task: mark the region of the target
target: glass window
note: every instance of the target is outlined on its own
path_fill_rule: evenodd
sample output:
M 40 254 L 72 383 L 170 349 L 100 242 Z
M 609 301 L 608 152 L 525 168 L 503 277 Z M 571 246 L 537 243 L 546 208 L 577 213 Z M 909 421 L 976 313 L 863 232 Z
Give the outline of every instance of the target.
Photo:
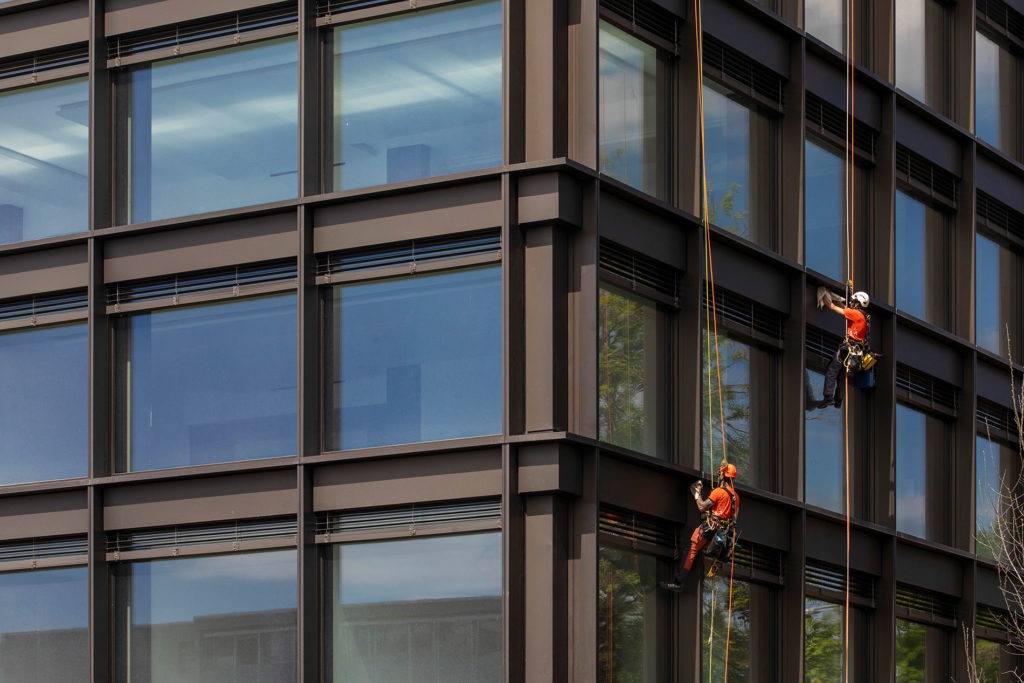
M 665 457 L 660 448 L 664 429 L 659 416 L 661 409 L 658 398 L 663 394 L 660 379 L 665 369 L 659 362 L 663 354 L 663 318 L 655 303 L 602 283 L 599 298 L 599 436 L 601 440 L 657 457 Z
M 810 504 L 838 512 L 845 512 L 844 411 L 828 408 L 816 410 L 812 401 L 805 415 L 805 501 Z M 809 399 L 816 402 L 824 381 L 824 374 L 808 368 L 807 375 Z
M 716 472 L 723 458 L 722 412 L 724 416 L 725 457 L 739 469 L 737 481 L 769 490 L 774 486 L 774 431 L 776 368 L 774 354 L 719 333 L 717 345 L 717 364 L 714 337 L 706 334 L 703 348 L 703 408 L 702 413 L 703 467 L 706 472 Z
M 88 230 L 88 83 L 86 78 L 77 78 L 0 93 L 0 180 L 0 245 Z
M 498 166 L 502 164 L 502 3 L 488 0 L 339 27 L 334 30 L 333 91 L 333 152 L 330 177 L 337 191 Z
M 326 607 L 327 633 L 325 673 L 327 681 L 472 681 L 476 682 L 501 681 L 503 673 L 501 533 L 484 533 L 455 536 L 440 536 L 392 541 L 336 545 L 331 548 L 331 578 Z
M 1020 158 L 1021 114 L 1019 95 L 1022 85 L 1020 66 L 1016 57 L 1010 52 L 980 32 L 976 32 L 976 77 L 975 86 L 976 108 L 976 130 L 977 136 L 1011 156 Z
M 298 139 L 297 44 L 295 37 L 288 37 L 146 64 L 116 73 L 117 169 L 117 222 L 141 222 L 281 200 L 297 196 Z
M 115 320 L 118 471 L 134 471 L 235 461 L 295 454 L 297 449 L 296 336 L 296 300 L 293 293 L 194 306 L 175 307 L 121 317 Z
M 0 656 L 0 680 L 24 683 L 86 683 L 90 681 L 89 667 L 88 608 L 89 596 L 86 566 L 55 569 L 39 569 L 26 572 L 0 572 Z
M 821 683 L 844 680 L 843 648 L 844 644 L 843 606 L 811 598 L 805 598 L 804 627 L 805 631 L 804 652 L 805 683 Z
M 87 476 L 88 472 L 88 351 L 86 323 L 27 329 L 0 334 L 0 463 L 0 485 Z
M 846 281 L 847 261 L 847 248 L 845 167 L 846 163 L 841 154 L 830 145 L 808 137 L 805 142 L 805 266 L 839 282 Z M 859 166 L 855 166 L 854 175 L 855 209 L 854 218 L 857 234 L 867 234 L 870 213 L 868 172 Z
M 747 683 L 772 683 L 779 680 L 776 655 L 782 645 L 778 638 L 778 612 L 775 592 L 769 587 L 737 580 L 733 582 L 730 611 L 729 578 L 727 574 L 704 579 L 702 594 L 702 680 L 721 681 L 743 681 Z M 726 630 L 729 628 L 728 677 L 725 676 L 726 645 Z
M 975 664 L 978 676 L 978 680 L 987 683 L 998 683 L 1002 679 L 1001 675 L 1003 668 L 1000 664 L 1001 651 L 1002 647 L 998 642 L 976 637 L 975 646 Z
M 941 113 L 949 114 L 949 91 L 951 51 L 951 21 L 947 11 L 937 0 L 895 0 L 895 79 L 897 87 Z
M 774 120 L 740 103 L 729 90 L 706 79 L 703 87 L 709 221 L 717 226 L 768 248 L 774 248 L 776 177 L 776 126 Z
M 1016 468 L 1017 450 L 980 435 L 976 436 L 975 515 L 976 552 L 979 556 L 994 558 L 999 549 L 994 527 L 998 515 L 1002 507 L 1003 485 L 1009 486 L 1016 479 Z
M 948 478 L 949 458 L 949 439 L 947 423 L 939 418 L 899 404 L 896 407 L 896 529 L 901 532 L 939 542 L 945 542 L 947 529 L 944 501 Z
M 849 10 L 846 0 L 804 0 L 804 25 L 806 32 L 842 54 L 846 54 L 849 37 L 847 33 L 847 22 Z M 867 65 L 868 59 L 870 22 L 865 3 L 855 3 L 855 30 L 853 38 L 855 42 L 854 58 L 857 63 Z
M 297 561 L 294 549 L 264 552 L 141 561 L 115 565 L 115 661 L 117 683 L 237 681 L 273 681 L 277 683 L 296 681 Z
M 332 290 L 332 326 L 328 331 L 328 370 L 326 442 L 329 449 L 348 449 L 495 434 L 502 432 L 502 404 L 501 269 L 496 267 L 484 267 L 341 285 Z
M 1021 296 L 1021 281 L 1020 260 L 1016 252 L 979 233 L 976 238 L 976 344 L 1005 358 L 1009 355 L 1008 339 L 1020 339 L 1021 315 L 1019 303 Z
M 663 668 L 663 658 L 666 652 L 666 628 L 660 616 L 657 598 L 657 561 L 655 557 L 623 549 L 600 546 L 597 629 L 599 681 L 629 681 L 639 683 L 652 683 L 663 679 L 658 670 Z
M 896 683 L 945 683 L 950 680 L 948 674 L 949 645 L 946 632 L 941 628 L 922 624 L 903 619 L 896 619 Z
M 909 314 L 942 328 L 947 328 L 949 324 L 950 294 L 950 237 L 949 220 L 947 215 L 916 200 L 901 191 L 897 191 L 895 213 L 895 292 L 897 308 Z
M 663 162 L 658 156 L 666 146 L 665 136 L 659 129 L 659 71 L 662 67 L 655 48 L 602 20 L 599 37 L 600 61 L 599 67 L 600 119 L 600 171 L 651 195 L 664 196 Z

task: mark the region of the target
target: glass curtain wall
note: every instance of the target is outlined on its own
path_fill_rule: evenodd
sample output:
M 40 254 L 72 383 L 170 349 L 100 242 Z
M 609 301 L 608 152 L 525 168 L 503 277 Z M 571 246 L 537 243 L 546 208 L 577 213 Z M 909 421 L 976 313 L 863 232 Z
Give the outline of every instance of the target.
M 978 30 L 976 34 L 975 126 L 977 136 L 1014 158 L 1021 159 L 1021 106 L 1020 92 L 1023 86 L 1020 63 L 1018 57 Z
M 869 636 L 869 615 L 862 609 L 851 607 L 850 622 L 850 651 L 848 667 L 844 661 L 845 626 L 843 605 L 809 597 L 805 599 L 804 626 L 804 683 L 828 683 L 847 680 L 867 683 L 872 677 L 872 659 Z M 843 676 L 848 673 L 848 679 Z
M 951 296 L 950 255 L 950 221 L 947 215 L 897 190 L 895 210 L 895 296 L 897 308 L 920 319 L 947 330 L 950 323 Z
M 997 518 L 1003 508 L 1004 485 L 1009 487 L 1017 478 L 1017 450 L 987 437 L 983 433 L 976 437 L 975 456 L 976 460 L 975 479 L 975 524 L 976 554 L 983 557 L 994 558 L 999 550 L 994 527 Z
M 727 574 L 703 580 L 702 595 L 702 633 L 701 680 L 722 681 L 742 681 L 748 683 L 773 683 L 778 680 L 778 654 L 781 644 L 778 631 L 778 609 L 776 592 L 768 586 L 737 580 L 733 582 L 730 613 L 729 579 Z M 728 676 L 725 669 L 727 628 L 729 629 Z
M 948 534 L 948 523 L 946 505 L 946 493 L 948 489 L 948 471 L 950 459 L 949 426 L 944 420 L 903 405 L 896 405 L 896 527 L 898 531 L 937 542 L 945 542 Z
M 844 411 L 829 407 L 821 410 L 812 409 L 805 412 L 805 503 L 838 512 L 845 512 L 845 474 Z M 811 386 L 811 396 L 816 400 L 824 381 L 824 373 L 808 368 L 806 377 Z M 851 493 L 855 482 L 855 478 L 851 483 Z
M 1009 353 L 1009 344 L 1021 337 L 1021 317 L 1020 302 L 1022 298 L 1021 260 L 1017 253 L 999 242 L 978 232 L 976 236 L 976 283 L 975 332 L 977 345 L 999 355 L 1005 359 Z
M 85 231 L 88 227 L 88 154 L 89 129 L 88 82 L 86 78 L 75 78 L 0 93 L 0 193 L 0 245 Z
M 325 600 L 325 680 L 329 682 L 366 681 L 420 681 L 424 683 L 499 682 L 503 675 L 501 533 L 480 533 L 473 534 L 334 545 L 329 549 L 329 586 Z
M 943 628 L 898 618 L 896 622 L 896 683 L 945 683 L 949 681 L 950 657 L 949 640 L 946 632 Z
M 87 325 L 82 323 L 24 329 L 0 334 L 0 468 L 0 485 L 81 477 L 88 475 L 88 352 Z
M 154 62 L 115 72 L 116 161 L 116 221 L 122 225 L 265 203 L 298 196 L 298 51 L 296 37 L 284 38 Z
M 502 2 L 487 0 L 342 26 L 333 30 L 333 58 L 329 83 L 333 94 L 327 174 L 332 190 L 345 190 L 500 166 L 502 162 Z
M 951 32 L 951 22 L 948 10 L 936 0 L 895 0 L 895 82 L 898 88 L 942 114 L 950 114 Z
M 805 142 L 805 230 L 804 249 L 806 266 L 838 282 L 847 281 L 847 241 L 846 218 L 847 208 L 845 180 L 846 174 L 846 163 L 841 151 L 822 141 L 809 137 Z M 860 248 L 863 237 L 869 234 L 870 206 L 869 172 L 859 165 L 854 166 L 854 243 Z
M 657 561 L 654 556 L 602 545 L 599 552 L 597 635 L 598 641 L 598 681 L 653 683 L 663 680 L 663 664 L 667 643 L 664 622 L 660 616 L 657 581 Z

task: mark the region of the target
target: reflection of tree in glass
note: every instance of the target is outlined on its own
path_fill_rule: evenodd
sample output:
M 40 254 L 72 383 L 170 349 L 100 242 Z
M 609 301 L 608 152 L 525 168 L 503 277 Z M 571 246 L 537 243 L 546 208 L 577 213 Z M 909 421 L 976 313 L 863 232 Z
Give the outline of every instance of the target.
M 649 607 L 653 612 L 653 602 L 648 606 L 647 597 L 653 598 L 654 584 L 654 561 L 651 557 L 603 546 L 600 550 L 598 601 L 598 680 L 602 683 L 642 683 L 650 678 L 645 669 L 645 633 L 648 629 Z
M 749 209 L 738 210 L 736 206 L 741 193 L 741 185 L 737 182 L 731 182 L 719 201 L 716 203 L 712 183 L 708 180 L 708 220 L 712 224 L 742 236 L 748 236 L 749 230 L 748 221 Z
M 994 641 L 978 638 L 975 644 L 975 671 L 977 675 L 977 683 L 995 683 L 999 682 L 1000 664 L 1000 644 Z
M 703 363 L 702 387 L 705 399 L 703 407 L 703 462 L 706 471 L 713 472 L 724 456 L 739 469 L 739 480 L 750 474 L 750 350 L 747 345 L 730 339 L 722 334 L 718 334 L 718 369 L 715 362 L 716 356 L 714 336 L 705 331 L 702 345 Z M 725 454 L 722 445 L 722 420 L 723 412 L 725 429 Z M 721 375 L 721 403 L 719 399 L 719 371 Z M 708 426 L 709 405 L 711 418 Z
M 646 365 L 645 306 L 639 301 L 602 287 L 599 298 L 599 439 L 635 450 L 643 450 L 643 441 L 646 428 L 645 398 L 646 382 Z
M 842 634 L 842 606 L 817 600 L 807 599 L 805 607 L 805 683 L 826 683 L 842 680 L 843 669 L 842 662 L 843 639 Z
M 925 646 L 926 642 L 924 626 L 907 620 L 898 619 L 896 623 L 896 683 L 925 683 Z
M 702 601 L 702 680 L 708 680 L 709 647 L 710 643 L 711 680 L 720 681 L 724 679 L 727 626 L 729 611 L 729 581 L 727 576 L 717 576 L 704 581 Z M 733 583 L 731 630 L 728 635 L 729 659 L 728 682 L 741 683 L 750 680 L 750 588 L 748 584 L 737 581 Z

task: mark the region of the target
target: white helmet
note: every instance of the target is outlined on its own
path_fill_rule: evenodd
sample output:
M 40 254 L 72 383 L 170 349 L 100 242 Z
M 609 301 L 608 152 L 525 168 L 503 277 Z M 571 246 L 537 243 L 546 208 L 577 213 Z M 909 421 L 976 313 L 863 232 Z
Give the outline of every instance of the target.
M 867 308 L 869 304 L 869 297 L 867 293 L 862 291 L 859 291 L 852 294 L 851 300 L 856 303 L 862 308 Z

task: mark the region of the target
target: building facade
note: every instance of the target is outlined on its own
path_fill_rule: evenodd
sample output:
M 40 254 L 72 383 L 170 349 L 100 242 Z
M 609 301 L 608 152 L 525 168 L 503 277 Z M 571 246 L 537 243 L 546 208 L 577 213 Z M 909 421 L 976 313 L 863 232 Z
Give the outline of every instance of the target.
M 474 681 L 840 681 L 966 681 L 962 627 L 975 629 L 977 660 L 992 681 L 1020 664 L 1002 649 L 1004 604 L 989 547 L 999 477 L 1015 477 L 1021 466 L 1010 385 L 1024 337 L 1024 74 L 1024 1 L 849 0 L 607 0 L 297 0 L 0 0 L 0 678 L 6 681 Z M 679 594 L 661 588 L 699 517 L 686 488 L 726 459 L 737 465 L 742 503 L 735 565 L 708 579 L 695 572 Z M 843 335 L 843 319 L 814 305 L 821 285 L 839 293 L 848 281 L 871 294 L 871 345 L 882 354 L 871 388 L 850 388 L 841 407 L 818 408 L 825 368 Z

